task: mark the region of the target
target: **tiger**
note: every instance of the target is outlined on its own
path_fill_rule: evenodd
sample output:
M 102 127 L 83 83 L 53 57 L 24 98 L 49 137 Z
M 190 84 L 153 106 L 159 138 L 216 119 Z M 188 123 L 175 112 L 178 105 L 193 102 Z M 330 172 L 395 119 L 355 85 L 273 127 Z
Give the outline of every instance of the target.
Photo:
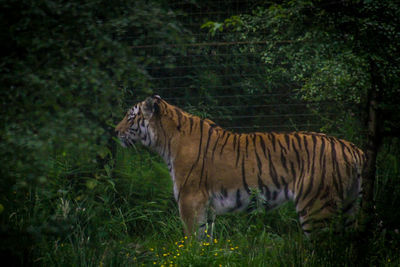
M 115 130 L 122 146 L 131 147 L 137 142 L 149 147 L 163 158 L 167 165 L 172 179 L 174 197 L 178 205 L 180 217 L 184 227 L 185 236 L 202 235 L 213 226 L 216 215 L 248 209 L 255 197 L 267 211 L 288 201 L 293 201 L 302 230 L 307 235 L 318 229 L 328 227 L 335 215 L 346 214 L 345 226 L 355 225 L 361 189 L 361 176 L 366 157 L 363 151 L 350 142 L 320 133 L 306 132 L 277 133 L 273 132 L 234 133 L 219 126 L 212 121 L 188 113 L 164 100 L 156 94 L 135 105 L 128 110 L 124 118 L 118 123 Z

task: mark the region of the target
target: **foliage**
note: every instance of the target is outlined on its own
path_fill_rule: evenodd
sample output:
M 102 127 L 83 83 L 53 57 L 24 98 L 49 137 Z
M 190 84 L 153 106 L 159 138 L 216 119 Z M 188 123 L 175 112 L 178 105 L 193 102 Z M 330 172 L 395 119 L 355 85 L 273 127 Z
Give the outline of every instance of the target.
M 248 1 L 252 12 L 228 17 L 218 21 L 210 21 L 206 12 L 190 19 L 193 24 L 182 26 L 188 10 L 199 8 L 220 12 L 229 4 L 218 1 L 185 1 L 182 10 L 167 1 L 104 1 L 6 1 L 2 0 L 3 14 L 0 18 L 2 37 L 0 135 L 0 155 L 2 159 L 0 170 L 0 253 L 16 265 L 104 266 L 155 265 L 170 264 L 200 266 L 228 266 L 303 265 L 308 266 L 353 265 L 357 263 L 357 248 L 353 238 L 328 234 L 325 240 L 312 241 L 304 237 L 299 228 L 297 216 L 291 203 L 268 213 L 257 211 L 247 214 L 233 214 L 219 217 L 213 238 L 201 242 L 184 239 L 167 167 L 157 157 L 140 147 L 128 151 L 117 148 L 112 127 L 122 117 L 124 109 L 154 91 L 192 113 L 213 119 L 224 126 L 259 126 L 265 124 L 264 116 L 272 117 L 282 124 L 282 111 L 300 112 L 294 105 L 306 100 L 323 124 L 322 131 L 349 139 L 358 144 L 363 142 L 361 113 L 367 90 L 371 86 L 370 63 L 372 59 L 379 67 L 377 72 L 386 91 L 380 107 L 389 115 L 383 128 L 387 132 L 398 129 L 399 52 L 398 5 L 393 1 L 343 1 L 326 4 L 322 1 L 281 1 L 277 4 Z M 399 265 L 399 214 L 397 208 L 400 202 L 398 138 L 385 138 L 379 158 L 375 195 L 377 210 L 383 220 L 385 229 L 368 242 L 370 252 L 363 262 L 370 265 Z M 241 42 L 247 45 L 201 46 L 202 42 L 216 41 L 228 43 Z M 293 129 L 298 129 L 298 122 L 313 123 L 309 120 L 288 121 Z M 252 118 L 242 118 L 243 109 L 249 109 Z M 211 32 L 205 38 L 195 33 L 200 30 Z M 205 60 L 204 55 L 213 55 L 220 54 Z M 267 94 L 272 97 L 258 97 Z
M 252 13 L 239 16 L 234 16 L 222 22 L 207 21 L 202 28 L 208 28 L 212 35 L 219 31 L 238 32 L 241 40 L 256 44 L 261 42 L 265 43 L 265 50 L 259 54 L 266 67 L 266 79 L 271 88 L 285 86 L 297 90 L 299 97 L 308 101 L 334 101 L 339 108 L 335 107 L 333 112 L 343 112 L 337 117 L 342 117 L 347 113 L 360 113 L 366 104 L 368 89 L 372 87 L 371 80 L 376 76 L 384 91 L 380 106 L 384 113 L 386 122 L 382 129 L 398 131 L 398 111 L 393 103 L 399 101 L 400 54 L 397 47 L 392 44 L 399 43 L 399 14 L 400 7 L 392 1 L 351 1 L 327 3 L 323 1 L 284 1 L 280 3 L 262 6 L 255 8 Z M 342 126 L 338 124 L 328 132 L 336 131 Z M 320 105 L 317 112 L 321 112 L 326 108 Z M 371 70 L 371 64 L 376 64 L 378 68 Z M 246 51 L 251 50 L 253 46 L 249 46 Z
M 47 186 L 63 184 L 61 179 L 53 180 L 59 175 L 52 173 L 60 159 L 67 162 L 68 175 L 64 177 L 72 180 L 88 176 L 97 176 L 113 167 L 111 159 L 115 144 L 112 139 L 114 123 L 120 118 L 127 106 L 123 100 L 134 95 L 138 97 L 151 93 L 149 78 L 146 67 L 150 62 L 157 61 L 155 57 L 145 57 L 135 54 L 132 46 L 145 44 L 152 38 L 167 43 L 179 43 L 181 31 L 179 23 L 174 20 L 174 13 L 163 5 L 163 1 L 153 1 L 149 3 L 142 1 L 118 1 L 110 5 L 108 1 L 97 0 L 88 2 L 48 0 L 42 1 L 1 1 L 3 13 L 0 19 L 2 38 L 1 83 L 0 97 L 2 107 L 0 113 L 0 132 L 1 136 L 0 151 L 1 162 L 0 203 L 3 208 L 1 216 L 1 234 L 14 231 L 24 236 L 30 228 L 47 228 L 47 214 L 34 213 L 33 217 L 37 221 L 18 218 L 35 207 L 36 194 L 49 194 Z M 55 196 L 46 196 L 45 201 L 50 205 Z M 137 33 L 141 37 L 134 40 L 129 39 L 132 33 Z M 13 217 L 13 224 L 8 222 L 8 217 Z M 30 196 L 32 201 L 25 199 L 26 194 Z

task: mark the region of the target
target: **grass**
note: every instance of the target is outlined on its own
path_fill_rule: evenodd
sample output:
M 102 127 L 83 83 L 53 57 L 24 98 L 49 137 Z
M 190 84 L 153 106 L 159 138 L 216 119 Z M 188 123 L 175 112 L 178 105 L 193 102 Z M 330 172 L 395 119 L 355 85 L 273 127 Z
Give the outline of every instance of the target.
M 399 235 L 393 230 L 384 231 L 369 239 L 364 245 L 365 257 L 358 257 L 360 250 L 355 239 L 350 236 L 343 237 L 328 233 L 324 237 L 317 239 L 306 238 L 301 231 L 293 205 L 289 203 L 278 209 L 269 212 L 255 211 L 249 214 L 240 213 L 218 216 L 214 235 L 200 241 L 184 237 L 176 203 L 172 194 L 172 185 L 166 167 L 146 151 L 134 152 L 120 150 L 115 157 L 101 170 L 84 170 L 76 169 L 63 157 L 54 160 L 53 169 L 47 183 L 14 194 L 19 203 L 9 222 L 18 230 L 15 235 L 25 233 L 28 237 L 25 244 L 29 249 L 29 255 L 32 260 L 23 263 L 44 266 L 347 266 L 363 264 L 385 266 L 400 266 Z M 380 186 L 377 191 L 377 196 L 385 197 Z M 387 185 L 394 182 L 385 180 L 381 183 Z M 393 197 L 398 197 L 399 192 L 395 191 Z

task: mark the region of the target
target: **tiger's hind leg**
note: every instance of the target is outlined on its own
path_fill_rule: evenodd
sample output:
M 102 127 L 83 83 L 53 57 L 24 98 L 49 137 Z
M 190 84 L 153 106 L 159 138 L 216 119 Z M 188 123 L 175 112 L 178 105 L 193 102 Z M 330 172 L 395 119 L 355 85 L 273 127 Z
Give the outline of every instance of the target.
M 355 225 L 358 200 L 357 198 L 352 200 L 351 202 L 346 202 L 342 200 L 331 198 L 332 199 L 327 199 L 315 201 L 315 204 L 309 207 L 309 209 L 304 209 L 299 213 L 301 226 L 303 230 L 306 234 L 314 233 L 323 230 L 331 230 L 335 233 L 344 233 L 346 229 Z
M 312 201 L 313 205 L 307 205 L 306 207 L 302 207 L 302 203 L 298 203 L 296 208 L 299 214 L 301 227 L 306 235 L 310 235 L 311 233 L 315 233 L 320 230 L 325 229 L 330 227 L 332 223 L 332 219 L 337 212 L 337 202 L 333 199 L 317 199 Z
M 357 215 L 361 202 L 361 179 L 359 178 L 355 180 L 354 180 L 353 184 L 348 188 L 347 192 L 347 196 L 342 205 L 341 210 L 344 220 L 344 226 L 345 228 L 352 227 L 356 226 Z

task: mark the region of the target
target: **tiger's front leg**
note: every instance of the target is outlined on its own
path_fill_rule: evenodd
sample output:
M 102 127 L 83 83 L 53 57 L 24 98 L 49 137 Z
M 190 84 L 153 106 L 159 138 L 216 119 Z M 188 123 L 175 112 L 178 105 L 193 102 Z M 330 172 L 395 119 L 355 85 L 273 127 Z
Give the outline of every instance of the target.
M 202 240 L 206 235 L 206 231 L 208 224 L 207 218 L 208 204 L 208 200 L 206 196 L 200 192 L 196 192 L 195 194 L 184 194 L 180 196 L 179 202 L 179 206 L 180 216 L 182 221 L 184 225 L 184 232 L 186 236 L 191 236 L 197 231 L 197 237 Z

